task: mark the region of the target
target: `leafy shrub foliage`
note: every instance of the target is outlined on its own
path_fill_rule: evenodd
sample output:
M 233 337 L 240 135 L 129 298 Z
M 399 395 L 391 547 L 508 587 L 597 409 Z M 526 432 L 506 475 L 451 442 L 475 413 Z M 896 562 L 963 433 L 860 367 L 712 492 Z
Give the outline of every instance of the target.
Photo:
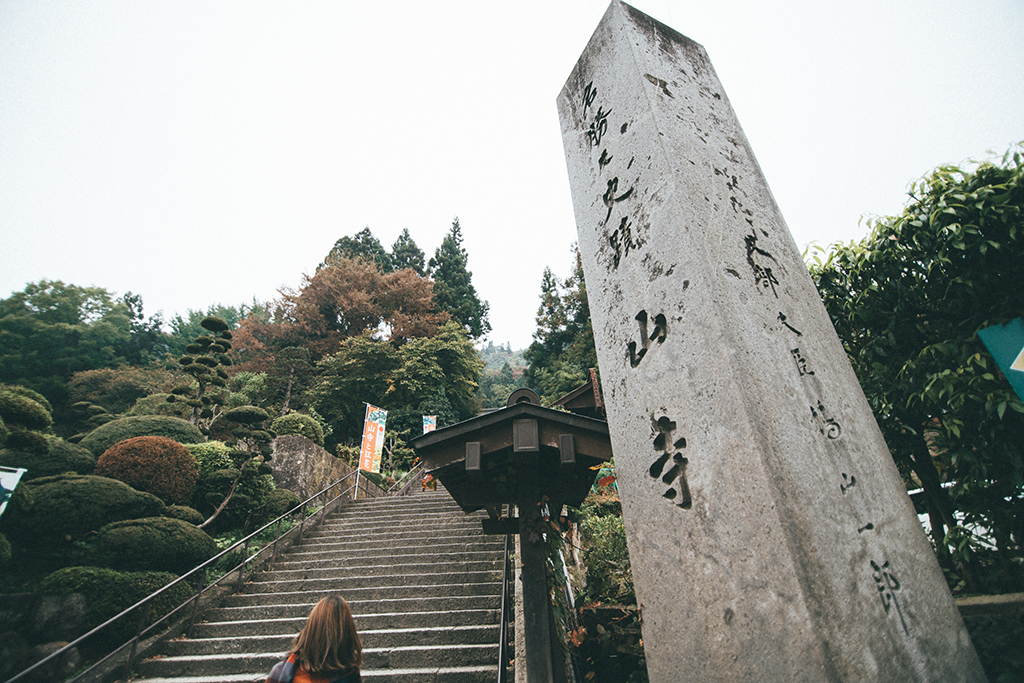
M 171 505 L 166 508 L 164 515 L 168 517 L 181 520 L 193 525 L 197 526 L 204 521 L 204 517 L 200 512 L 191 507 L 180 505 Z
M 170 387 L 182 379 L 180 374 L 156 366 L 142 367 L 127 365 L 122 365 L 115 368 L 100 368 L 75 372 L 68 383 L 71 401 L 86 401 L 103 406 L 113 413 L 122 413 L 130 409 L 137 400 L 160 391 L 168 391 Z
M 149 493 L 137 491 L 123 482 L 99 476 L 66 474 L 32 480 L 16 491 L 26 488 L 31 495 L 29 504 L 20 503 L 18 507 L 9 506 L 0 521 L 7 536 L 30 540 L 38 548 L 50 543 L 55 550 L 69 540 L 97 530 L 112 522 L 161 515 L 166 507 L 159 498 Z M 11 503 L 18 499 L 17 491 Z
M 174 574 L 162 572 L 126 572 L 94 567 L 68 567 L 49 574 L 39 585 L 39 594 L 62 596 L 78 593 L 84 595 L 86 600 L 86 631 L 96 627 L 177 578 Z M 150 624 L 189 598 L 191 594 L 190 588 L 182 583 L 162 594 L 148 605 L 146 624 Z M 135 615 L 129 615 L 99 634 L 97 646 L 106 645 L 118 645 L 133 637 L 139 620 Z
M 199 475 L 195 459 L 186 447 L 171 439 L 159 436 L 141 436 L 118 442 L 103 453 L 97 461 L 95 474 L 125 482 L 137 490 L 150 492 L 159 497 L 167 504 L 186 504 L 191 501 Z
M 298 505 L 301 501 L 298 495 L 286 489 L 276 488 L 267 495 L 262 504 L 254 512 L 254 520 L 250 526 L 257 528 L 269 523 Z
M 0 450 L 0 466 L 22 468 L 29 470 L 23 475 L 23 481 L 66 473 L 91 474 L 96 464 L 96 458 L 86 449 L 58 438 L 50 437 L 47 440 L 47 451 L 42 454 L 8 448 Z
M 186 573 L 218 552 L 216 541 L 194 525 L 182 520 L 169 517 L 155 517 L 116 522 L 100 528 L 92 556 L 96 564 L 116 569 L 169 571 L 179 574 Z
M 185 446 L 197 461 L 201 478 L 215 471 L 232 468 L 234 464 L 231 454 L 235 449 L 220 441 L 211 440 L 206 442 L 185 444 Z
M 0 385 L 0 436 L 3 444 L 12 449 L 43 455 L 48 451 L 47 441 L 39 431 L 49 428 L 52 423 L 49 405 L 45 398 L 33 391 L 16 385 Z
M 299 413 L 291 413 L 275 418 L 271 424 L 271 430 L 278 435 L 293 434 L 299 434 L 309 439 L 321 447 L 324 445 L 324 435 L 320 424 L 310 416 Z
M 221 531 L 237 528 L 251 521 L 250 516 L 262 506 L 275 487 L 272 475 L 261 472 L 260 464 L 251 461 L 241 471 L 242 475 L 228 504 L 217 518 L 215 529 Z M 204 514 L 212 514 L 223 501 L 228 494 L 232 485 L 239 474 L 239 469 L 229 468 L 214 471 L 202 477 L 194 498 L 194 506 Z
M 157 415 L 174 417 L 187 420 L 191 413 L 191 407 L 182 402 L 169 402 L 170 393 L 155 393 L 138 399 L 132 407 L 126 412 L 124 416 L 134 416 Z
M 140 436 L 163 436 L 181 443 L 194 443 L 203 441 L 204 437 L 198 428 L 184 420 L 178 418 L 162 416 L 134 416 L 114 420 L 98 427 L 81 440 L 80 445 L 88 449 L 98 457 L 114 444 L 127 439 Z

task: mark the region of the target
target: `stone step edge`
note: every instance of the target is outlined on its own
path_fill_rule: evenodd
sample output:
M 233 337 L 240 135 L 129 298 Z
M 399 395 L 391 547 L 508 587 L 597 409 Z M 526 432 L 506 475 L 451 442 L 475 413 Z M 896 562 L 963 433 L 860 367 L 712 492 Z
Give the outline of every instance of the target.
M 230 660 L 242 660 L 257 657 L 283 658 L 285 651 L 273 652 L 225 653 L 193 655 L 157 655 L 150 660 L 170 663 L 187 662 L 200 662 Z M 364 648 L 363 653 L 383 654 L 393 652 L 413 652 L 455 650 L 478 650 L 498 648 L 498 643 L 485 643 L 483 644 L 455 644 L 408 646 L 373 648 Z
M 451 626 L 413 627 L 382 629 L 364 629 L 358 631 L 361 638 L 369 634 L 378 635 L 398 634 L 407 633 L 411 634 L 424 633 L 455 632 L 477 631 L 487 629 L 498 629 L 500 624 L 494 623 L 492 624 L 480 624 Z M 208 643 L 212 644 L 221 642 L 252 641 L 293 637 L 293 634 L 256 634 L 241 636 L 218 636 L 206 638 L 190 638 L 180 642 Z M 392 650 L 398 648 L 377 648 L 377 650 L 386 649 Z
M 361 616 L 377 618 L 435 615 L 442 617 L 446 615 L 460 615 L 468 613 L 489 612 L 494 612 L 496 608 L 479 608 L 475 609 L 430 611 L 371 613 L 353 616 L 358 621 Z M 307 615 L 297 617 L 287 617 L 267 618 L 255 620 L 242 620 L 220 621 L 199 622 L 195 625 L 210 625 L 225 626 L 250 624 L 254 622 L 267 623 L 306 621 Z M 274 607 L 311 607 L 317 603 L 311 603 L 288 605 L 277 605 Z
M 496 672 L 497 664 L 489 666 L 442 667 L 379 669 L 361 669 L 361 678 L 370 679 L 383 676 L 448 675 L 464 673 L 487 673 Z M 264 681 L 269 671 L 264 674 L 224 674 L 213 676 L 194 676 L 153 678 L 139 677 L 133 680 L 149 683 L 255 683 Z

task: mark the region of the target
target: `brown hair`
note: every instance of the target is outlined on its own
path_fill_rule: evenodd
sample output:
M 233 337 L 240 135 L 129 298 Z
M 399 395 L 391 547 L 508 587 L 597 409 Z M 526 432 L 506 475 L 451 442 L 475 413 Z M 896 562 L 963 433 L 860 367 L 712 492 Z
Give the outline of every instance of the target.
M 300 664 L 310 672 L 331 671 L 340 671 L 360 667 L 362 663 L 362 644 L 356 629 L 352 614 L 345 600 L 339 596 L 327 596 L 314 606 L 303 628 L 293 641 L 291 648 L 299 657 Z

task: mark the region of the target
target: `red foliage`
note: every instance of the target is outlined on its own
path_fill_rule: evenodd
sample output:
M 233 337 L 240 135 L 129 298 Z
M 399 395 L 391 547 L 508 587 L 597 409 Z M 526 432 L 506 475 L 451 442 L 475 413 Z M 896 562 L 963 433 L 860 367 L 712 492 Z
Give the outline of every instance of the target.
M 142 436 L 121 441 L 107 449 L 97 461 L 94 474 L 122 481 L 137 490 L 151 493 L 159 497 L 167 504 L 189 504 L 199 477 L 198 467 L 194 457 L 183 445 L 169 438 L 157 436 Z
M 288 346 L 301 346 L 309 349 L 315 361 L 338 350 L 343 340 L 383 327 L 392 341 L 403 342 L 413 338 L 433 336 L 449 317 L 447 313 L 434 311 L 433 281 L 409 269 L 382 274 L 374 262 L 360 259 L 335 258 L 313 275 L 305 275 L 300 290 L 284 289 L 280 300 L 272 303 L 259 315 L 252 315 L 241 322 L 234 333 L 232 350 L 239 361 L 235 370 L 266 371 L 273 365 L 273 352 Z

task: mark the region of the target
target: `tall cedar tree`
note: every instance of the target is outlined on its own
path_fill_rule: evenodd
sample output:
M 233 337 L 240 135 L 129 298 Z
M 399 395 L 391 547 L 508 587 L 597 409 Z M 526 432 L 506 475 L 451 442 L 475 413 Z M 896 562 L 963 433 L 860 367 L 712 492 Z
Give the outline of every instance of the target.
M 451 318 L 462 324 L 467 330 L 471 339 L 479 339 L 492 329 L 488 320 L 489 303 L 480 300 L 471 281 L 472 273 L 467 270 L 468 254 L 462 245 L 463 239 L 458 218 L 453 219 L 452 229 L 445 237 L 428 264 L 429 271 L 434 280 L 434 299 L 437 310 L 450 314 Z
M 546 403 L 554 400 L 587 381 L 589 367 L 597 368 L 596 351 L 581 257 L 577 248 L 573 273 L 562 285 L 549 269 L 545 269 L 541 286 L 541 303 L 537 315 L 537 328 L 533 336 L 534 340 L 523 354 L 529 365 L 526 374 L 527 385 L 535 389 Z
M 392 269 L 396 271 L 409 268 L 421 276 L 426 276 L 426 262 L 424 253 L 412 239 L 406 227 L 393 244 L 390 257 Z
M 346 236 L 337 240 L 318 270 L 327 266 L 332 260 L 337 258 L 362 259 L 375 263 L 382 273 L 387 273 L 392 271 L 391 258 L 380 242 L 372 233 L 368 226 L 351 237 Z
M 809 268 L 897 464 L 910 488 L 921 487 L 940 563 L 973 590 L 1022 590 L 1024 584 L 1020 562 L 1024 555 L 1024 407 L 979 338 L 977 331 L 1024 315 L 1024 164 L 1020 152 L 1013 152 L 1000 165 L 984 162 L 971 171 L 942 166 L 914 186 L 908 206 L 901 215 L 874 220 L 870 235 L 858 243 L 835 245 L 823 263 L 819 257 Z

